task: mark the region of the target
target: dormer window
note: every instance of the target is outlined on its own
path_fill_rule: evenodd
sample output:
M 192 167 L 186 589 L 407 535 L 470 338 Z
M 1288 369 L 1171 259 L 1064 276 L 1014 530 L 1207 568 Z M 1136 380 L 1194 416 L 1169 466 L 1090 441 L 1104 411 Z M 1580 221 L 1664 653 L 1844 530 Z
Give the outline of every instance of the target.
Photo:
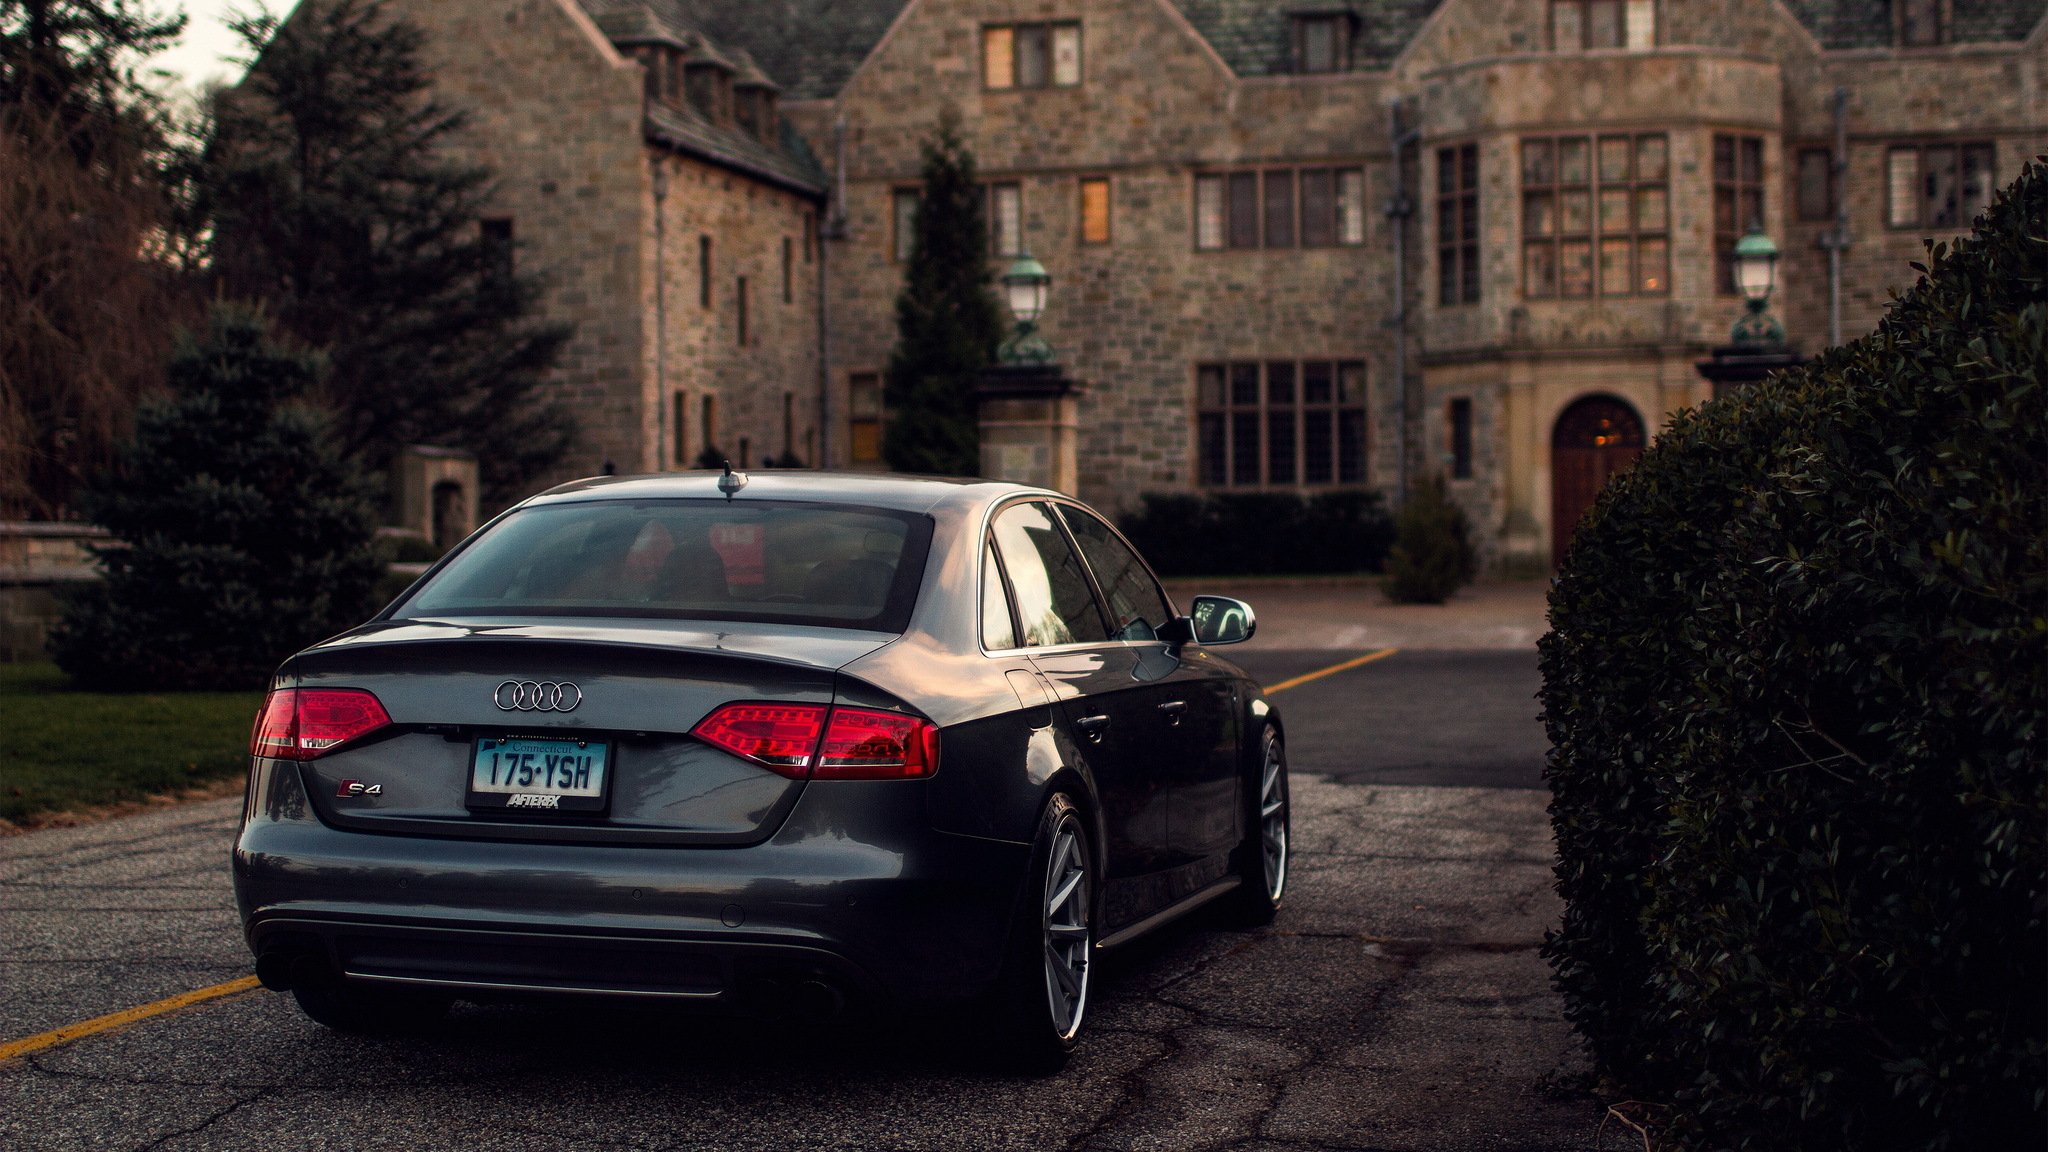
M 1327 73 L 1348 71 L 1350 66 L 1351 18 L 1346 12 L 1297 15 L 1293 19 L 1294 62 L 1297 73 Z
M 768 145 L 774 146 L 779 128 L 776 98 L 773 90 L 756 84 L 741 84 L 734 87 L 734 111 L 736 124 L 742 131 Z
M 683 71 L 679 52 L 658 43 L 636 47 L 631 54 L 645 68 L 645 96 L 651 102 L 659 102 L 674 105 L 680 103 Z
M 1897 41 L 1901 46 L 1912 47 L 1937 46 L 1948 42 L 1947 29 L 1943 16 L 1943 0 L 1894 0 Z
M 732 119 L 732 76 L 724 66 L 714 63 L 691 61 L 686 64 L 685 86 L 689 103 L 701 115 L 715 124 L 729 124 Z

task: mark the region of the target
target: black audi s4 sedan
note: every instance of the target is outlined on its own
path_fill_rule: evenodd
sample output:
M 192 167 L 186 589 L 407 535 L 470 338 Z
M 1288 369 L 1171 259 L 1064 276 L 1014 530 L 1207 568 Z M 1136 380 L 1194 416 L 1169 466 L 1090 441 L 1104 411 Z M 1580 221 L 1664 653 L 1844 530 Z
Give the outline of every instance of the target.
M 1256 619 L 1243 602 L 1205 595 L 1180 612 L 1142 559 L 1107 521 L 1071 497 L 1014 484 L 871 475 L 700 473 L 579 481 L 530 499 L 482 527 L 369 623 L 293 655 L 277 672 L 253 733 L 248 797 L 233 860 L 239 909 L 262 984 L 291 993 L 314 1020 L 344 1031 L 419 1026 L 459 999 L 602 997 L 749 1011 L 834 1011 L 850 1003 L 958 1002 L 985 1016 L 1016 1067 L 1058 1068 L 1083 1029 L 1098 955 L 1219 898 L 1249 923 L 1271 920 L 1287 886 L 1290 805 L 1280 718 L 1251 677 L 1214 650 L 1252 635 Z

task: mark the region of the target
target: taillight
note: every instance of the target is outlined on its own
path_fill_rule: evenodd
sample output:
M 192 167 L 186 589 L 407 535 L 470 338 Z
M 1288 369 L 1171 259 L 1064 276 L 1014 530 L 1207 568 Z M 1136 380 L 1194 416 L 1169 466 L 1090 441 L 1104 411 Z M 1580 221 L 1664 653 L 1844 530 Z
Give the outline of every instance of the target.
M 694 735 L 732 754 L 759 763 L 784 776 L 799 780 L 808 776 L 829 709 L 822 705 L 734 704 L 717 709 L 691 730 Z
M 926 720 L 898 713 L 843 708 L 833 710 L 814 775 L 820 779 L 907 779 L 931 776 L 936 769 L 938 757 L 938 728 Z
M 252 733 L 251 755 L 283 759 L 310 760 L 391 723 L 387 712 L 371 692 L 353 689 L 279 689 L 269 694 Z
M 910 779 L 932 776 L 938 761 L 938 728 L 928 721 L 899 713 L 809 705 L 748 703 L 722 706 L 698 723 L 691 733 L 713 745 L 792 779 Z

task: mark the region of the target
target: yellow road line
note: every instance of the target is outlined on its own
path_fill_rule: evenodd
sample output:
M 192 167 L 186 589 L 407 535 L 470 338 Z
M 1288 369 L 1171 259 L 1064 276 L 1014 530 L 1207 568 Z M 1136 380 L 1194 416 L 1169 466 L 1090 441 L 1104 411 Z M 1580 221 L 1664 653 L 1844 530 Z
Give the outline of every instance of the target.
M 1400 649 L 1390 648 L 1370 653 L 1324 668 L 1295 677 L 1265 688 L 1268 695 L 1283 691 L 1329 676 L 1369 664 L 1396 654 Z
M 214 986 L 190 991 L 148 1004 L 127 1009 L 37 1035 L 0 1044 L 0 1063 L 211 1000 L 247 991 L 259 986 L 256 977 L 250 976 Z

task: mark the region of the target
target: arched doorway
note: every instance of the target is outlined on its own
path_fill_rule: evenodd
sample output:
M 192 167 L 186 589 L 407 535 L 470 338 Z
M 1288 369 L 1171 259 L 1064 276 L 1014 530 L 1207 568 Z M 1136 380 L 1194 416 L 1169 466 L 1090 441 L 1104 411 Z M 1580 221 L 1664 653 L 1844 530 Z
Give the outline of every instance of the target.
M 1646 439 L 1642 420 L 1628 403 L 1612 396 L 1590 396 L 1576 401 L 1561 414 L 1554 427 L 1552 448 L 1553 542 L 1553 565 L 1562 563 L 1576 527 L 1610 477 L 1630 465 L 1643 451 Z

